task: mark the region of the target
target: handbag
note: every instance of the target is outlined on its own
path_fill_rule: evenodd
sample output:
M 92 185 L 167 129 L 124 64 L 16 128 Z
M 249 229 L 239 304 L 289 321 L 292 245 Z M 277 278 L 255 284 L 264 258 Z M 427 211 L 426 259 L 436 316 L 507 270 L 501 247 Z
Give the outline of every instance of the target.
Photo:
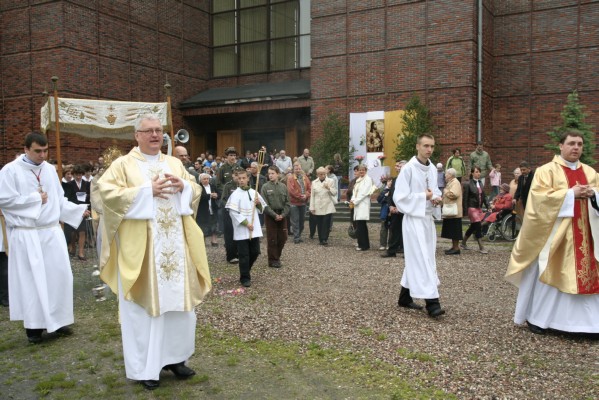
M 481 209 L 479 208 L 470 207 L 469 209 L 468 207 L 468 216 L 471 223 L 480 222 L 483 218 L 483 214 Z
M 355 228 L 353 224 L 351 222 L 348 227 L 348 234 L 350 238 L 355 239 L 357 238 L 357 233 Z
M 442 208 L 442 217 L 445 218 L 450 218 L 457 217 L 458 213 L 457 203 L 450 203 L 448 204 L 444 204 Z

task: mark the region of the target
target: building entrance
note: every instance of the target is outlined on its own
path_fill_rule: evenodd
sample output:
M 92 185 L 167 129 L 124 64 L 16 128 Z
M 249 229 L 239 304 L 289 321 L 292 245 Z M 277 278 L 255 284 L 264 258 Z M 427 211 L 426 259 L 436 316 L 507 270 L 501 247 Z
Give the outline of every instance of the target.
M 243 156 L 248 150 L 256 154 L 261 147 L 265 145 L 270 155 L 274 151 L 285 150 L 285 129 L 274 129 L 262 130 L 258 129 L 256 130 L 244 130 L 242 133 L 242 148 L 240 151 L 240 156 Z

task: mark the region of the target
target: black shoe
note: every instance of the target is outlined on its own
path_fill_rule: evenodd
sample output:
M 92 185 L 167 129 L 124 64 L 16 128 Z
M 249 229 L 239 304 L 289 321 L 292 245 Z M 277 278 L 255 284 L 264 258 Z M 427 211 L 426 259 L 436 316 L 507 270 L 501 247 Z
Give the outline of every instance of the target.
M 527 323 L 529 331 L 535 334 L 542 335 L 546 334 L 546 329 L 544 329 L 527 321 Z
M 56 334 L 57 333 L 64 336 L 69 336 L 73 334 L 73 330 L 68 326 L 64 326 L 56 330 Z
M 386 253 L 388 252 L 381 254 L 380 257 L 383 258 L 391 258 L 391 257 L 395 258 L 396 256 L 396 254 L 394 253 Z
M 445 250 L 445 254 L 448 255 L 460 255 L 461 253 L 462 252 L 458 249 L 456 250 L 452 249 L 448 249 L 450 250 Z
M 323 241 L 319 243 L 320 245 L 324 246 L 328 246 L 328 242 L 327 241 Z
M 142 381 L 137 381 L 147 390 L 154 390 L 160 386 L 158 385 L 160 385 L 158 380 L 140 380 Z
M 184 362 L 180 362 L 182 363 L 168 365 L 164 366 L 163 369 L 168 370 L 169 370 L 174 373 L 175 376 L 180 379 L 186 379 L 196 374 L 195 371 L 185 365 Z
M 314 235 L 309 235 L 309 239 L 313 240 L 314 239 Z
M 422 310 L 424 307 L 413 302 L 405 304 L 399 303 L 398 301 L 398 304 L 400 307 L 417 310 Z
M 444 310 L 439 306 L 428 310 L 428 315 L 432 318 L 436 318 L 444 314 L 445 314 L 445 310 Z
M 211 246 L 214 247 L 218 247 L 218 243 L 211 243 Z
M 29 343 L 34 344 L 38 344 L 42 342 L 43 340 L 41 335 L 37 336 L 28 336 L 28 339 Z
M 251 280 L 242 280 L 241 283 L 242 286 L 247 287 L 251 287 Z
M 281 268 L 281 263 L 279 262 L 274 262 L 270 264 L 269 263 L 269 267 L 274 268 Z

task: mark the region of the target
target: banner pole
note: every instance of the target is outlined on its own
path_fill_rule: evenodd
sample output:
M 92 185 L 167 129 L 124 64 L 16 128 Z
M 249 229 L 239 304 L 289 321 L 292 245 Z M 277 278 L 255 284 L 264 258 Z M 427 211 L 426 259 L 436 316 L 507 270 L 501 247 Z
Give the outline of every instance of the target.
M 62 165 L 61 152 L 60 137 L 59 118 L 58 99 L 57 82 L 59 78 L 56 76 L 52 76 L 51 79 L 53 83 L 54 100 L 55 122 L 55 127 L 56 149 L 57 168 L 59 179 L 62 179 Z
M 170 135 L 172 146 L 173 150 L 175 145 L 174 136 L 174 129 L 172 119 L 171 101 L 171 97 L 170 93 L 171 85 L 167 82 L 164 86 L 166 92 L 167 100 L 167 118 L 169 126 L 170 131 Z M 173 154 L 168 154 L 171 155 Z

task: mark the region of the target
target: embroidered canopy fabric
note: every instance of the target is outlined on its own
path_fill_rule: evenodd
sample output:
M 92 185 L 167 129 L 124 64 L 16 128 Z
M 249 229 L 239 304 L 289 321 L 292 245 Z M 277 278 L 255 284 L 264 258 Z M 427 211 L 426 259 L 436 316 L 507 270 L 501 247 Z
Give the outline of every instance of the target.
M 73 99 L 58 97 L 58 102 L 60 129 L 61 133 L 71 133 L 90 138 L 121 138 L 125 135 L 132 135 L 135 121 L 141 114 L 152 113 L 158 116 L 163 126 L 168 126 L 168 103 L 156 103 L 130 102 L 103 100 Z M 55 130 L 54 96 L 50 96 L 47 103 L 41 108 L 41 130 L 45 133 L 49 130 Z

